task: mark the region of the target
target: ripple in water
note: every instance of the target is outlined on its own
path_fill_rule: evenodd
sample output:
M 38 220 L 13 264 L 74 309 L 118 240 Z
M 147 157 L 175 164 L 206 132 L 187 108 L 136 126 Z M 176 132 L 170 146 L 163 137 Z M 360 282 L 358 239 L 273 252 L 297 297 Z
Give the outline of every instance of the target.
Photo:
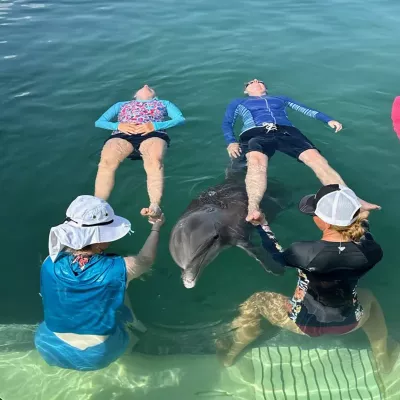
M 30 94 L 32 92 L 25 92 L 18 94 L 14 96 L 15 98 L 20 97 L 24 97 Z
M 22 5 L 21 6 L 21 7 L 32 8 L 30 9 L 44 8 L 52 4 L 44 5 L 46 4 L 24 4 Z

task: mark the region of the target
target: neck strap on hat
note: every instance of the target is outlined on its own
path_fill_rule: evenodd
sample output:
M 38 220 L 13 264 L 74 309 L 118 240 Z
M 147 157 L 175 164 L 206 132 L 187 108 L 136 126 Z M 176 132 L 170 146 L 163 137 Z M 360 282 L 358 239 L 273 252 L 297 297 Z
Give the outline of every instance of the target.
M 104 222 L 93 224 L 83 224 L 80 226 L 85 227 L 90 227 L 99 226 L 108 225 L 114 222 L 113 218 L 112 220 Z M 77 224 L 79 223 L 73 220 L 69 217 L 67 217 L 66 219 L 65 217 L 64 223 L 67 222 L 73 222 Z

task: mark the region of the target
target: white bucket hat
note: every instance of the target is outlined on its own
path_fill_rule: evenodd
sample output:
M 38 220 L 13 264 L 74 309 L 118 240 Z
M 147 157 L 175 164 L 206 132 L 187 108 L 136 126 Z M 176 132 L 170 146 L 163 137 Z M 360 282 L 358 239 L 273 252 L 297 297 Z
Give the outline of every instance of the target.
M 64 247 L 68 247 L 77 250 L 81 249 L 88 245 L 115 241 L 123 237 L 131 231 L 131 223 L 126 219 L 115 215 L 114 210 L 106 201 L 96 197 L 88 195 L 83 195 L 77 197 L 70 205 L 65 213 L 67 217 L 63 223 L 57 226 L 51 228 L 49 238 L 49 255 L 54 262 L 59 253 Z

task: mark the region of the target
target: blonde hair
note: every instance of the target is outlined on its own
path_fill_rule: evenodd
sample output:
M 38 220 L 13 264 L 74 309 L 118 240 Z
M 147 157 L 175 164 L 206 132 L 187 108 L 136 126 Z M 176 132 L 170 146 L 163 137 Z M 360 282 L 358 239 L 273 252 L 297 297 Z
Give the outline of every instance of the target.
M 368 212 L 362 212 L 353 223 L 349 226 L 344 227 L 342 226 L 331 225 L 332 229 L 340 233 L 346 241 L 353 241 L 358 242 L 365 233 L 367 229 L 362 226 L 362 222 L 366 220 L 369 214 Z

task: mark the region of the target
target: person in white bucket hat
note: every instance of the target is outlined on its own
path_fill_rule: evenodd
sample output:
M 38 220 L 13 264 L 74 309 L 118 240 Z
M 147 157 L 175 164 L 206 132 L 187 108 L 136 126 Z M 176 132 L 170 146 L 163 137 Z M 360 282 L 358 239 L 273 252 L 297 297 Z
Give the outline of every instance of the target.
M 138 255 L 125 257 L 104 253 L 110 243 L 118 240 L 131 232 L 131 225 L 128 220 L 115 214 L 111 206 L 105 200 L 92 196 L 84 195 L 76 198 L 67 209 L 65 222 L 50 229 L 49 240 L 49 255 L 41 266 L 40 289 L 44 312 L 44 320 L 39 326 L 35 334 L 35 345 L 40 354 L 49 365 L 84 371 L 102 369 L 117 359 L 129 348 L 129 328 L 146 329 L 134 317 L 126 291 L 129 282 L 149 270 L 155 259 L 160 229 L 164 222 L 163 215 L 152 224 L 150 234 Z
M 266 292 L 255 293 L 240 306 L 240 314 L 232 323 L 233 337 L 217 341 L 218 355 L 225 366 L 231 365 L 242 350 L 261 334 L 261 322 L 264 317 L 273 325 L 296 333 L 313 337 L 330 334 L 341 335 L 363 328 L 370 342 L 375 359 L 380 372 L 390 372 L 398 357 L 400 346 L 396 342 L 391 350 L 388 345 L 388 334 L 384 316 L 378 301 L 370 291 L 363 289 L 357 289 L 359 279 L 377 264 L 383 257 L 382 249 L 369 232 L 368 212 L 360 212 L 361 204 L 352 190 L 342 185 L 334 184 L 324 186 L 315 194 L 305 196 L 299 203 L 300 211 L 313 217 L 314 223 L 322 232 L 322 240 L 296 242 L 283 251 L 263 216 L 259 220 L 256 227 L 261 237 L 264 247 L 280 265 L 297 269 L 298 273 L 298 283 L 292 299 L 278 293 Z

